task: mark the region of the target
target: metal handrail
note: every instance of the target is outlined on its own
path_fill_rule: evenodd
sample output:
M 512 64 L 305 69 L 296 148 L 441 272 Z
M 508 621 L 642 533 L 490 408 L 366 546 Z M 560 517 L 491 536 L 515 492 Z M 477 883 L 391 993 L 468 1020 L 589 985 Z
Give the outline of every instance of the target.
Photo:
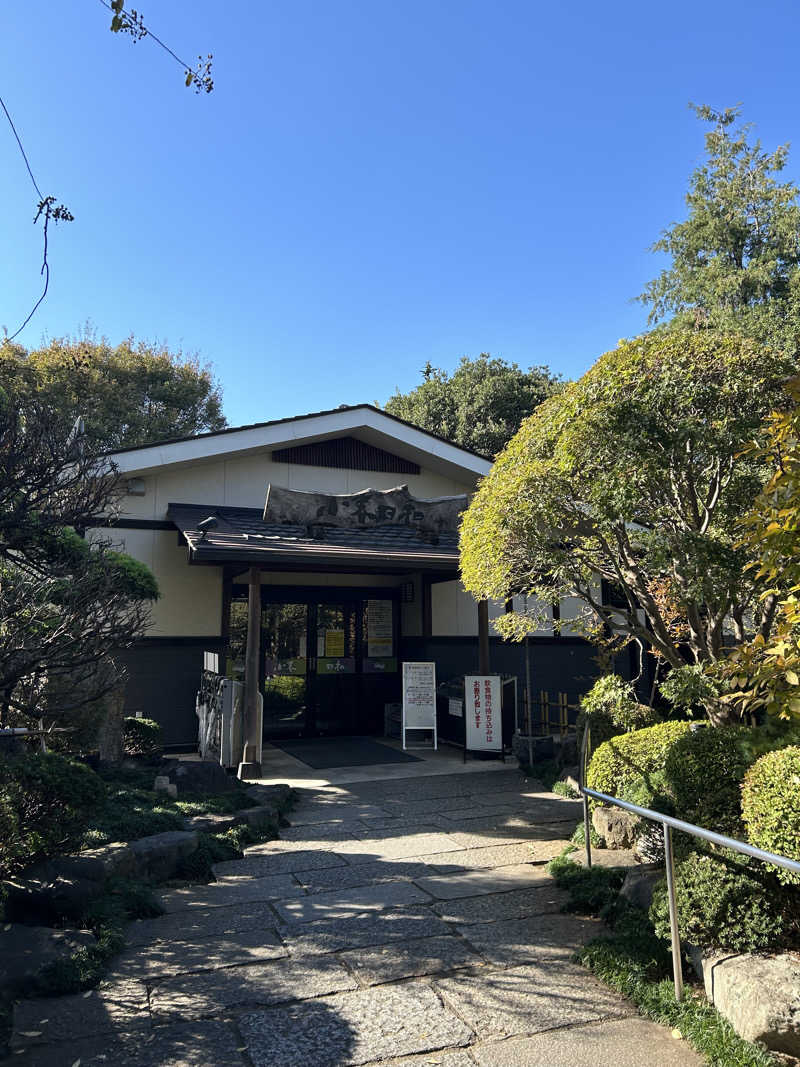
M 590 734 L 588 723 L 582 740 L 581 751 L 579 788 L 583 798 L 584 828 L 587 868 L 591 868 L 591 825 L 589 809 L 589 797 L 620 808 L 650 821 L 662 824 L 664 831 L 664 845 L 670 925 L 674 984 L 676 999 L 681 1000 L 683 993 L 683 984 L 680 935 L 678 930 L 672 829 L 677 830 L 751 857 L 800 874 L 800 863 L 787 857 L 769 852 L 729 837 L 670 816 L 588 788 L 585 784 L 586 756 Z

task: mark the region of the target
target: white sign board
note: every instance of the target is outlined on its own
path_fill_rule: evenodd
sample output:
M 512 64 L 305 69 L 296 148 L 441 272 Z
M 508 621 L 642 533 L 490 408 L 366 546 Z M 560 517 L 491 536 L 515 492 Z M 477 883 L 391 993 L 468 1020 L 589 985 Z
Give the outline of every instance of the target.
M 410 729 L 419 730 L 433 730 L 433 747 L 437 749 L 435 662 L 404 662 L 402 670 L 402 726 L 403 748 L 408 747 L 406 743 L 406 731 Z
M 499 676 L 465 676 L 466 718 L 466 749 L 470 751 L 502 751 L 501 681 Z
M 463 701 L 451 698 L 448 702 L 448 711 L 451 716 L 463 718 Z
M 390 658 L 393 654 L 393 602 L 389 600 L 377 600 L 369 599 L 367 609 L 367 658 Z

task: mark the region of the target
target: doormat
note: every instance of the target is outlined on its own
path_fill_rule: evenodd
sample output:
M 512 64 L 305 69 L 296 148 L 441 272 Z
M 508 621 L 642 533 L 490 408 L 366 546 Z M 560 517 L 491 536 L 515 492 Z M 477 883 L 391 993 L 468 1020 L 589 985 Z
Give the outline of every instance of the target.
M 271 741 L 273 745 L 316 770 L 377 764 L 400 763 L 419 761 L 417 757 L 390 747 L 368 738 L 321 738 L 290 741 Z

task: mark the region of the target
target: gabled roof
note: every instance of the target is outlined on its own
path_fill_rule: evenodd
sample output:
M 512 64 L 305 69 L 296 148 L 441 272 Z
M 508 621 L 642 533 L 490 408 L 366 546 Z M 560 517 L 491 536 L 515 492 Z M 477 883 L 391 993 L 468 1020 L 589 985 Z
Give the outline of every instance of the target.
M 122 473 L 129 476 L 184 463 L 196 463 L 274 449 L 306 442 L 321 441 L 350 433 L 377 447 L 393 451 L 417 462 L 428 469 L 440 470 L 450 476 L 481 476 L 488 473 L 492 461 L 368 404 L 341 407 L 324 411 L 168 440 L 109 453 Z

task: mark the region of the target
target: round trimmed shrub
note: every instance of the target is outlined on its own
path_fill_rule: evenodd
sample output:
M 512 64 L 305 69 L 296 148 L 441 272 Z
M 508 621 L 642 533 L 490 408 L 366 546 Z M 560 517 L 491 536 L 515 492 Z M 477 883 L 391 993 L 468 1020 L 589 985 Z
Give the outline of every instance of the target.
M 643 796 L 643 790 L 653 795 L 660 792 L 668 753 L 677 741 L 692 729 L 688 722 L 669 721 L 617 736 L 603 743 L 594 754 L 589 765 L 586 784 L 593 789 L 611 796 L 622 797 L 625 792 L 634 789 Z
M 752 765 L 745 776 L 741 795 L 742 815 L 750 844 L 800 862 L 800 746 L 790 746 L 764 755 Z M 769 867 L 784 885 L 800 884 L 800 875 L 780 867 Z
M 145 718 L 125 717 L 124 724 L 123 744 L 125 755 L 142 757 L 148 759 L 159 758 L 163 753 L 162 727 L 154 720 Z
M 740 952 L 756 952 L 780 946 L 785 930 L 784 908 L 786 903 L 779 886 L 763 866 L 729 850 L 716 852 L 694 851 L 676 865 L 676 902 L 681 939 L 704 950 L 711 949 Z M 669 909 L 665 878 L 656 887 L 650 911 L 657 935 L 664 940 L 670 941 Z
M 667 787 L 673 799 L 676 816 L 685 821 L 734 837 L 742 833 L 740 799 L 741 784 L 752 759 L 748 752 L 748 743 L 755 731 L 750 727 L 732 726 L 698 726 L 676 740 L 667 753 L 664 768 Z

